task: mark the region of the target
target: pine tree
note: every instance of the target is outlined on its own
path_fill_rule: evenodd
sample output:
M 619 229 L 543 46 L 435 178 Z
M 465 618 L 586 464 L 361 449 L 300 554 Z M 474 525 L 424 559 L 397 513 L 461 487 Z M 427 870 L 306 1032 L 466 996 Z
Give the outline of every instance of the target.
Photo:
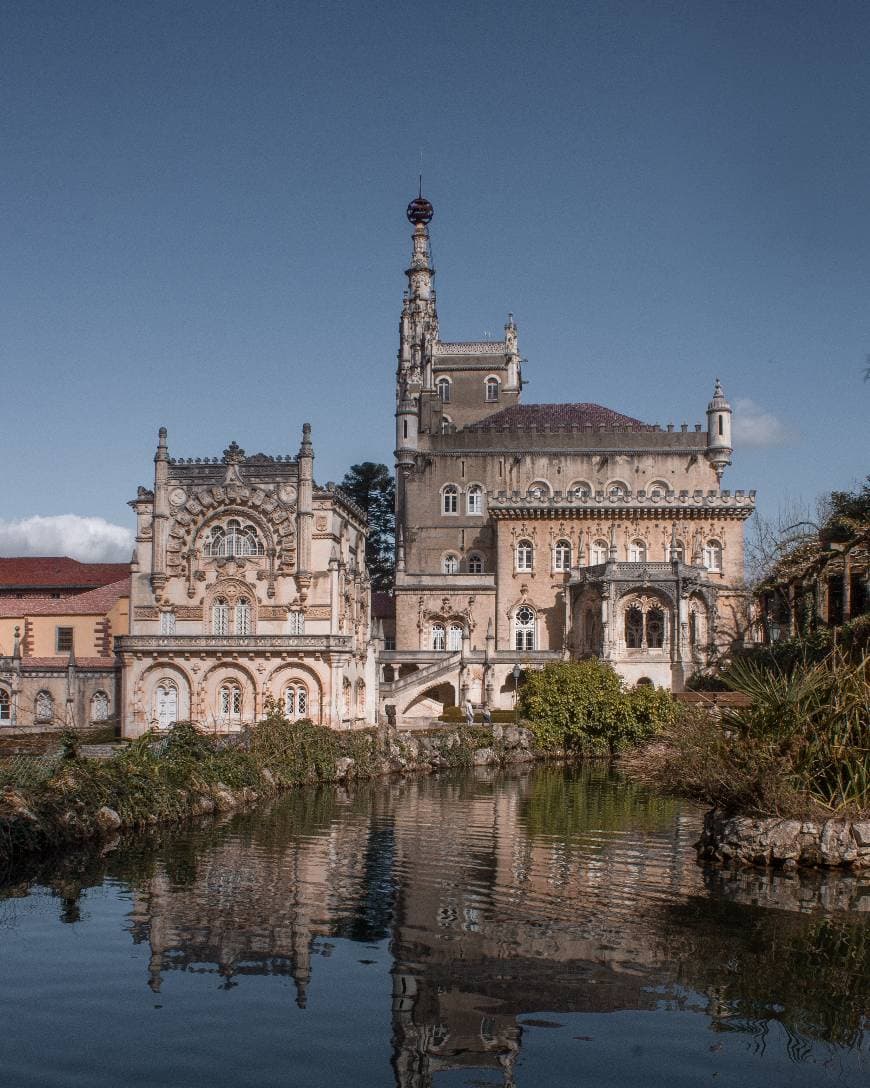
M 386 465 L 370 462 L 351 466 L 339 485 L 368 516 L 368 536 L 366 548 L 366 561 L 374 590 L 387 591 L 392 589 L 394 578 L 395 500 L 395 486 L 392 474 Z

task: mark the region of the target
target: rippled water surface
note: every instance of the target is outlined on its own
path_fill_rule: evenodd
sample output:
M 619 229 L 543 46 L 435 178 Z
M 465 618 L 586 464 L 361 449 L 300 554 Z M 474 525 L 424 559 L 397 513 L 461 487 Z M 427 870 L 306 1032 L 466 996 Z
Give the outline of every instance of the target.
M 0 888 L 0 1075 L 9 1086 L 283 1086 L 530 1086 L 867 1085 L 870 1077 L 865 1031 L 870 979 L 870 879 L 723 873 L 697 867 L 692 846 L 699 829 L 699 810 L 620 782 L 603 771 L 549 768 L 518 774 L 473 774 L 295 793 L 267 808 L 213 825 L 124 844 L 105 856 L 56 859 Z

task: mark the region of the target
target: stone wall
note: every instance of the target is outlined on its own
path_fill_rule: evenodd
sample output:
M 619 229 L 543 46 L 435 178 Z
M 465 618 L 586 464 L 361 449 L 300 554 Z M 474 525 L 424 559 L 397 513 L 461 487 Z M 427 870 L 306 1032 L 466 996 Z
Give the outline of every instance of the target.
M 842 819 L 830 819 L 822 822 L 794 819 L 727 816 L 715 809 L 705 815 L 702 834 L 697 846 L 700 858 L 730 865 L 774 866 L 789 869 L 800 866 L 841 867 L 855 869 L 870 869 L 870 820 L 853 821 Z

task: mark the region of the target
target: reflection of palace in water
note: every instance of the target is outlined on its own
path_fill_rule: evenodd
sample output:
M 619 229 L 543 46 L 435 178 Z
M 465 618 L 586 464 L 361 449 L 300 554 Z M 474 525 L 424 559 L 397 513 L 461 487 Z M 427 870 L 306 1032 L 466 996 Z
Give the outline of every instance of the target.
M 391 937 L 392 969 L 393 1065 L 396 1085 L 423 1088 L 440 1069 L 501 1067 L 507 1084 L 523 1035 L 518 1015 L 531 1010 L 594 1011 L 653 1008 L 662 996 L 650 991 L 668 957 L 649 912 L 651 887 L 668 899 L 700 892 L 703 884 L 689 845 L 697 832 L 694 819 L 678 820 L 665 802 L 634 794 L 624 811 L 611 809 L 593 788 L 581 795 L 590 802 L 568 834 L 536 832 L 537 807 L 564 800 L 533 795 L 547 779 L 538 775 L 512 777 L 491 791 L 484 782 L 406 780 L 379 789 L 361 806 L 340 792 L 319 794 L 320 811 L 312 819 L 299 812 L 302 796 L 279 803 L 273 819 L 241 820 L 218 832 L 211 847 L 198 843 L 187 864 L 170 871 L 168 857 L 136 891 L 132 916 L 133 938 L 150 942 L 149 985 L 158 991 L 165 972 L 181 970 L 219 974 L 230 985 L 252 974 L 285 974 L 295 978 L 298 1005 L 304 1007 L 319 938 L 342 936 L 370 942 Z

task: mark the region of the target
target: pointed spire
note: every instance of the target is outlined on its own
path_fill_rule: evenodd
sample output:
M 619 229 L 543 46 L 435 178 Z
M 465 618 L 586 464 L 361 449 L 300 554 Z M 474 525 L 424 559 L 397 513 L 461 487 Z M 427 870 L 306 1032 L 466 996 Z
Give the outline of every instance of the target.
M 158 443 L 154 461 L 168 461 L 167 430 L 166 426 L 160 426 L 158 434 Z

